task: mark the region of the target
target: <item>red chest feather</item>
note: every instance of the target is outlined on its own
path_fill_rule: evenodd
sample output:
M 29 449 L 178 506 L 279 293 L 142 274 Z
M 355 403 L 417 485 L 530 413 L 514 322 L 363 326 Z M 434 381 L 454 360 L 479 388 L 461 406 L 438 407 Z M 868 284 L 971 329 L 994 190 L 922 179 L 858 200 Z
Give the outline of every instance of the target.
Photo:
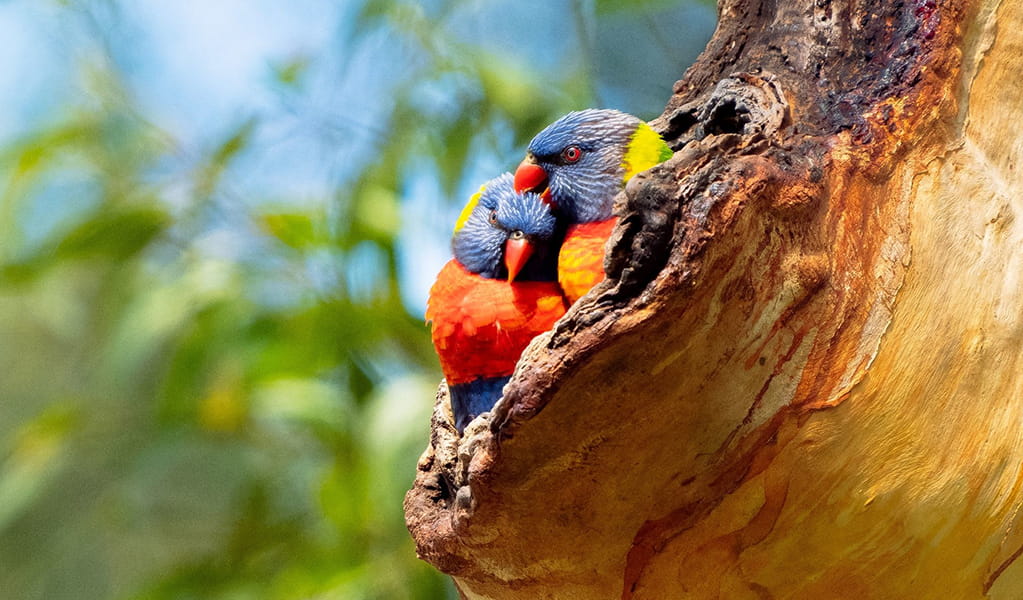
M 605 245 L 617 221 L 616 216 L 604 221 L 570 225 L 566 237 L 559 254 L 558 270 L 560 283 L 570 304 L 576 301 L 604 278 L 603 262 Z
M 432 337 L 448 384 L 468 382 L 481 377 L 497 377 L 510 375 L 522 351 L 535 336 L 550 329 L 554 322 L 564 314 L 566 306 L 558 284 L 554 282 L 513 282 L 484 278 L 468 272 L 457 261 L 451 260 L 444 266 L 430 292 L 426 314 L 427 320 L 432 322 Z

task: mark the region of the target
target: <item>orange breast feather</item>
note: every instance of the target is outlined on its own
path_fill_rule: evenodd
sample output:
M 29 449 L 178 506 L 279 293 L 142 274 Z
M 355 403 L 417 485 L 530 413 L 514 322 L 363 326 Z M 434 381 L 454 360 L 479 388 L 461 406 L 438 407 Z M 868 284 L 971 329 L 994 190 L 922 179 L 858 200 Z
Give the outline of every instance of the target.
M 432 322 L 432 337 L 448 384 L 465 383 L 475 379 L 506 376 L 511 374 L 520 355 L 533 337 L 551 328 L 554 322 L 564 314 L 566 307 L 559 286 L 554 282 L 515 282 L 510 284 L 504 280 L 484 278 L 468 272 L 457 261 L 451 260 L 444 266 L 430 292 L 426 314 L 427 320 Z
M 603 261 L 605 245 L 617 221 L 616 216 L 604 221 L 571 225 L 566 233 L 566 237 L 559 254 L 558 264 L 559 280 L 570 305 L 584 295 L 595 285 L 604 279 Z

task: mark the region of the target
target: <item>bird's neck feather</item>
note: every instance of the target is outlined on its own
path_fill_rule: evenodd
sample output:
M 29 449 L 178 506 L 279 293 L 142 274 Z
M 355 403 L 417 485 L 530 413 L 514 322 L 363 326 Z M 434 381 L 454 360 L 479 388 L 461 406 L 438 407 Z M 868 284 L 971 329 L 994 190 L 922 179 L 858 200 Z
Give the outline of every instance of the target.
M 622 165 L 625 171 L 623 181 L 626 182 L 636 174 L 646 170 L 666 160 L 672 156 L 672 151 L 658 134 L 645 122 L 641 122 L 637 128 L 623 156 Z

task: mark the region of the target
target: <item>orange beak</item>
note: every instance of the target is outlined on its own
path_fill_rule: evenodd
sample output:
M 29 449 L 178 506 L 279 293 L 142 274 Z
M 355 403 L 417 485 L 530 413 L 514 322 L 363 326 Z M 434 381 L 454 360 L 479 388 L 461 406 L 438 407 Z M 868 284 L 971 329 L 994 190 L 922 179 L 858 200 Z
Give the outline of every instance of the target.
M 549 205 L 551 201 L 550 191 L 548 187 L 548 179 L 546 171 L 536 163 L 531 156 L 523 160 L 518 167 L 514 176 L 514 188 L 516 192 L 532 192 L 540 194 L 542 200 Z
M 525 238 L 519 239 L 510 239 L 506 241 L 504 259 L 508 274 L 508 283 L 513 282 L 524 267 L 533 253 L 534 249 L 533 245 Z

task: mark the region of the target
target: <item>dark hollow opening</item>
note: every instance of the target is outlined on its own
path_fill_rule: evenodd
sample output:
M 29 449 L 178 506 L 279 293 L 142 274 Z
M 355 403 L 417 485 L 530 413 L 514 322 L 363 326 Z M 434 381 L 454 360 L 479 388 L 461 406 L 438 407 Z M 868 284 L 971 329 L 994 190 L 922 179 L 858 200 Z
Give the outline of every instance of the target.
M 729 134 L 740 134 L 744 132 L 745 126 L 751 121 L 748 109 L 738 106 L 735 100 L 727 100 L 715 105 L 704 127 L 705 132 L 710 135 Z

